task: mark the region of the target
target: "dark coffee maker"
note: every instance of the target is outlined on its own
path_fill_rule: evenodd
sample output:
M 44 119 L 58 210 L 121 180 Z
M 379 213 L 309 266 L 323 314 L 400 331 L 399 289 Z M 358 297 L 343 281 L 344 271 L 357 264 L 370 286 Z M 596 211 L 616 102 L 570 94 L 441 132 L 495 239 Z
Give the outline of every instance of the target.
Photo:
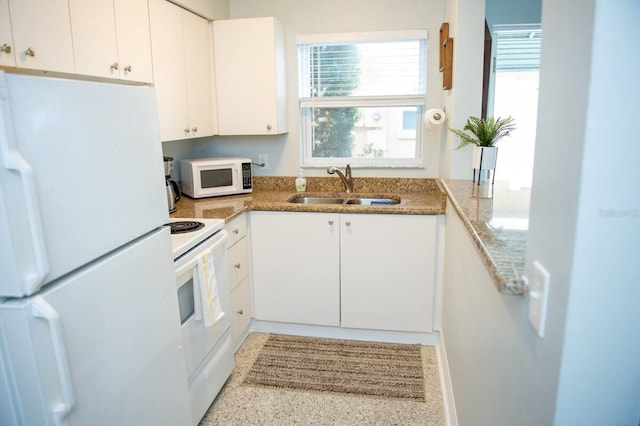
M 179 188 L 177 184 L 174 180 L 171 180 L 171 173 L 173 172 L 174 164 L 174 158 L 165 156 L 164 159 L 164 166 L 168 207 L 170 213 L 175 212 L 176 208 L 176 203 L 180 198 L 181 194 Z

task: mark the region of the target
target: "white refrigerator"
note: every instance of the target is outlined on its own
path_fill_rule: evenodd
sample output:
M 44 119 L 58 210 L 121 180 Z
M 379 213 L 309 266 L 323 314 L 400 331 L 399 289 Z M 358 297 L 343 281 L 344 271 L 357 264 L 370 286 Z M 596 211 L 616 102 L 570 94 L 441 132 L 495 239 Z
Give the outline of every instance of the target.
M 168 218 L 159 127 L 154 90 L 149 87 L 0 72 L 0 425 L 185 425 L 191 423 L 185 362 L 181 346 L 180 322 L 169 230 L 162 226 Z

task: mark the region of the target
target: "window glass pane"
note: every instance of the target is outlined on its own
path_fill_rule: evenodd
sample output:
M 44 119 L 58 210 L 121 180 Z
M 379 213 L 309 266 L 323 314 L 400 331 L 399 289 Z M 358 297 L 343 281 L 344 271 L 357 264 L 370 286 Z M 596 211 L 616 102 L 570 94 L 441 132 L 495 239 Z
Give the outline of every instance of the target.
M 380 107 L 307 108 L 303 115 L 309 118 L 311 129 L 311 157 L 317 158 L 412 159 L 416 157 L 417 145 L 417 118 L 422 110 L 422 106 L 384 106 Z

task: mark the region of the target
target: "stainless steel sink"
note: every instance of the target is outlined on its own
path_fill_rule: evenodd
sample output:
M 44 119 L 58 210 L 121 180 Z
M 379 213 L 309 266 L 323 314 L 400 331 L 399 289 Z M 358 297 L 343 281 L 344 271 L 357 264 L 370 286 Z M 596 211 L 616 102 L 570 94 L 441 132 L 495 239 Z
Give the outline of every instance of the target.
M 373 197 L 334 197 L 312 196 L 299 196 L 295 195 L 288 199 L 288 203 L 305 204 L 332 204 L 355 205 L 367 205 L 371 206 L 394 205 L 400 203 L 400 199 L 396 197 L 395 198 L 379 197 L 371 198 Z
M 307 196 L 299 197 L 295 196 L 287 201 L 290 203 L 307 204 L 343 204 L 345 199 L 334 197 L 315 197 Z
M 345 200 L 344 204 L 351 205 L 372 205 L 370 206 L 379 205 L 392 205 L 399 204 L 400 200 L 396 198 L 350 198 Z

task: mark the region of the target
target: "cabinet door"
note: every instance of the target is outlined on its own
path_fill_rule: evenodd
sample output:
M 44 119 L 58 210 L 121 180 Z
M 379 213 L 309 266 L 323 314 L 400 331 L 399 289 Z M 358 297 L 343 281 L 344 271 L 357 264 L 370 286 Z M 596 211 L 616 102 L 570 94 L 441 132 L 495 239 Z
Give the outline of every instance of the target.
M 207 21 L 190 12 L 184 11 L 182 16 L 184 35 L 184 48 L 186 79 L 186 95 L 188 106 L 188 113 L 191 137 L 213 136 L 212 78 L 211 67 L 210 29 Z
M 436 216 L 408 215 L 341 215 L 341 325 L 345 327 L 418 332 L 431 332 L 432 322 L 436 235 Z
M 71 73 L 75 72 L 68 1 L 64 0 L 9 0 L 11 19 L 16 55 L 16 63 L 18 67 Z
M 248 278 L 241 282 L 239 286 L 234 289 L 231 294 L 232 306 L 232 323 L 231 327 L 232 333 L 232 340 L 235 348 L 238 348 L 241 342 L 241 339 L 251 323 L 252 315 L 251 294 L 250 281 Z
M 185 62 L 183 46 L 182 15 L 182 9 L 164 0 L 150 0 L 149 5 L 154 85 L 156 90 L 159 113 L 161 140 L 185 139 L 190 133 L 187 109 Z
M 120 75 L 122 79 L 144 82 L 153 82 L 148 4 L 147 0 L 113 0 L 115 15 L 118 56 L 121 71 Z
M 249 266 L 250 262 L 249 249 L 249 243 L 248 238 L 243 238 L 231 247 L 228 250 L 229 274 L 231 281 L 230 287 L 232 290 L 249 275 Z
M 12 34 L 11 22 L 9 14 L 9 7 L 8 0 L 0 0 L 0 66 L 9 66 L 13 67 L 16 66 L 15 57 L 15 52 Z
M 214 41 L 216 88 L 219 134 L 224 135 L 252 135 L 277 134 L 286 132 L 285 124 L 279 120 L 286 120 L 286 114 L 280 116 L 279 103 L 285 104 L 283 88 L 279 83 L 284 77 L 284 69 L 276 61 L 276 57 L 284 63 L 284 58 L 275 54 L 283 50 L 282 46 L 276 46 L 276 41 L 282 41 L 276 31 L 282 29 L 273 18 L 252 18 L 214 21 Z
M 319 325 L 336 326 L 340 325 L 339 258 L 339 223 L 337 214 L 310 213 L 251 212 L 251 239 L 253 266 L 254 313 L 257 320 Z
M 73 48 L 76 67 L 76 72 L 79 74 L 96 76 L 108 78 L 119 78 L 120 74 L 116 41 L 116 30 L 114 13 L 113 0 L 69 0 L 69 7 L 73 36 Z

